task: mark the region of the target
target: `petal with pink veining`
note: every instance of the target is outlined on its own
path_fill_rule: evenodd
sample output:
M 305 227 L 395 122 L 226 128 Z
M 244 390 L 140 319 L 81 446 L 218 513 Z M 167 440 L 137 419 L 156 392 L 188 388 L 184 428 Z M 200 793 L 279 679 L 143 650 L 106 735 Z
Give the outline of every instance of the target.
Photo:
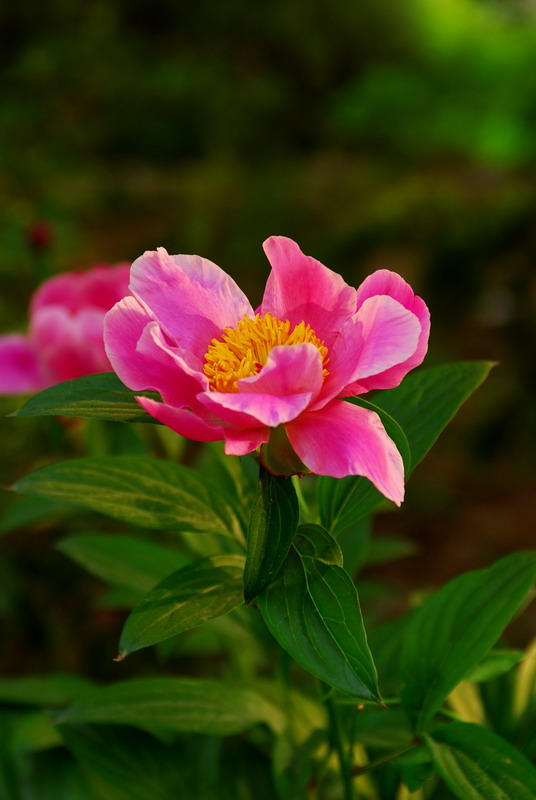
M 36 392 L 45 388 L 48 384 L 43 373 L 43 367 L 37 350 L 27 338 L 20 334 L 7 334 L 0 337 L 0 395 L 13 395 Z
M 127 297 L 121 301 L 105 316 L 104 337 L 108 356 L 114 369 L 122 381 L 133 390 L 153 389 L 161 393 L 164 401 L 178 406 L 195 405 L 195 396 L 207 386 L 207 378 L 201 373 L 197 373 L 177 354 L 176 349 L 166 343 L 157 322 L 152 319 L 140 303 L 133 297 Z
M 237 386 L 240 393 L 260 393 L 281 396 L 304 393 L 310 393 L 312 397 L 316 397 L 321 388 L 323 370 L 322 357 L 317 347 L 312 342 L 287 346 L 283 345 L 274 347 L 270 352 L 266 362 L 258 374 L 238 381 Z
M 220 268 L 208 260 L 195 255 L 180 255 L 170 256 L 163 247 L 153 252 L 147 252 L 132 264 L 130 289 L 150 310 L 165 332 L 172 337 L 181 348 L 194 354 L 198 359 L 202 359 L 212 339 L 220 337 L 224 328 L 235 327 L 244 314 L 254 315 L 249 301 L 233 280 Z
M 417 317 L 398 302 L 390 297 L 383 295 L 366 299 L 356 314 L 356 320 L 362 327 L 363 343 L 355 373 L 355 380 L 360 380 L 385 371 L 404 362 L 413 355 L 417 347 L 421 330 L 421 326 Z
M 396 387 L 409 371 L 422 363 L 427 351 L 430 328 L 430 313 L 424 301 L 419 297 L 414 295 L 413 291 L 407 282 L 403 280 L 401 276 L 388 270 L 379 270 L 366 278 L 357 291 L 357 310 L 361 308 L 367 299 L 380 295 L 388 295 L 397 301 L 416 316 L 420 324 L 420 332 L 418 342 L 414 352 L 404 361 L 358 382 L 360 386 L 356 388 L 354 393 L 376 389 L 386 389 Z
M 319 338 L 324 340 L 327 346 L 329 337 L 340 328 L 341 324 L 352 316 L 356 307 L 356 290 L 346 284 L 341 276 L 326 267 L 314 258 L 304 255 L 296 243 L 287 237 L 273 236 L 266 240 L 263 246 L 272 268 L 268 278 L 261 308 L 263 313 L 270 312 L 283 320 L 288 319 L 294 326 L 304 321 L 312 327 Z
M 404 494 L 404 471 L 402 459 L 394 443 L 387 434 L 379 417 L 376 413 L 344 401 L 334 401 L 321 410 L 302 414 L 299 418 L 285 426 L 288 437 L 296 453 L 306 466 L 315 473 L 339 478 L 351 475 L 365 476 L 387 497 L 398 505 L 402 502 Z
M 197 441 L 215 441 L 224 439 L 222 427 L 207 424 L 193 412 L 186 409 L 177 408 L 168 404 L 158 402 L 152 399 L 139 396 L 135 398 L 140 406 L 156 419 L 182 436 Z
M 311 392 L 300 393 L 284 396 L 279 396 L 263 393 L 231 393 L 210 391 L 198 394 L 198 400 L 217 417 L 235 425 L 250 428 L 265 426 L 276 427 L 297 417 L 310 403 L 312 396 Z

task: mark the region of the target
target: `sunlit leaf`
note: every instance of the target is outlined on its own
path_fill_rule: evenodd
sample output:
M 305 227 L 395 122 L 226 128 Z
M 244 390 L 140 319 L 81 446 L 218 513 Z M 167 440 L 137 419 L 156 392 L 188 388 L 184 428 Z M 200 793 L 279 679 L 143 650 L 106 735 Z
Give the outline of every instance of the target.
M 22 493 L 75 503 L 90 509 L 142 527 L 204 533 L 215 533 L 241 539 L 243 535 L 243 513 L 238 503 L 202 478 L 196 471 L 173 463 L 147 457 L 111 456 L 102 458 L 87 458 L 61 462 L 44 467 L 22 478 L 13 488 Z
M 120 656 L 124 656 L 142 648 L 152 645 L 227 613 L 243 603 L 242 584 L 244 557 L 237 555 L 220 555 L 200 560 L 173 573 L 152 589 L 134 609 L 126 621 L 119 644 Z
M 467 723 L 455 722 L 438 727 L 426 739 L 437 770 L 453 794 L 461 800 L 532 800 L 536 795 L 536 769 L 516 748 L 494 733 L 478 725 Z
M 449 582 L 414 612 L 408 625 L 402 655 L 401 673 L 405 686 L 402 693 L 403 702 L 418 731 L 425 728 L 451 691 L 471 670 L 479 664 L 497 641 L 506 626 L 524 602 L 536 578 L 536 551 L 516 553 L 500 560 L 490 568 L 467 573 Z

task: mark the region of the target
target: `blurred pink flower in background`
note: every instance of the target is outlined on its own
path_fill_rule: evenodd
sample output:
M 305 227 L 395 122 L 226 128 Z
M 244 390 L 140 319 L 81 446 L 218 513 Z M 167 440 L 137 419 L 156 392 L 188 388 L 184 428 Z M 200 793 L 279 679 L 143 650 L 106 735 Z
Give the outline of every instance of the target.
M 105 344 L 110 361 L 121 380 L 133 390 L 153 389 L 160 392 L 163 402 L 138 396 L 137 400 L 148 413 L 183 436 L 199 441 L 224 440 L 227 454 L 243 455 L 261 447 L 262 462 L 270 469 L 270 448 L 283 468 L 275 474 L 309 471 L 335 477 L 366 475 L 382 493 L 399 505 L 405 490 L 402 458 L 376 413 L 340 399 L 372 390 L 396 387 L 408 371 L 420 364 L 426 354 L 430 322 L 427 307 L 398 274 L 383 269 L 369 276 L 357 290 L 347 285 L 341 276 L 301 252 L 296 243 L 284 237 L 270 237 L 263 246 L 272 268 L 260 308 L 255 312 L 244 294 L 229 276 L 209 260 L 189 255 L 170 256 L 162 247 L 137 259 L 131 268 L 130 293 L 105 316 Z
M 110 371 L 111 366 L 105 352 L 103 340 L 103 323 L 106 312 L 119 300 L 128 294 L 129 263 L 121 263 L 114 266 L 99 265 L 85 272 L 77 271 L 57 275 L 43 282 L 33 295 L 30 306 L 28 335 L 12 333 L 0 337 L 0 394 L 20 394 L 38 391 L 56 383 L 94 373 Z

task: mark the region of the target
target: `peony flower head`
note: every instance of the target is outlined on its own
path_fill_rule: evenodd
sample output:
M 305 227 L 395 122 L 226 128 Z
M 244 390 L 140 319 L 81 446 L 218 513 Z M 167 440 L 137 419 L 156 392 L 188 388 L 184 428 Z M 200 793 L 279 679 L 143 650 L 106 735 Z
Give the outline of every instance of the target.
M 261 306 L 255 311 L 234 281 L 214 263 L 192 254 L 171 256 L 163 248 L 143 254 L 131 267 L 131 295 L 118 302 L 105 318 L 105 346 L 111 364 L 123 382 L 134 390 L 157 390 L 163 402 L 138 396 L 137 400 L 148 413 L 183 436 L 200 441 L 224 440 L 227 454 L 242 455 L 260 448 L 265 465 L 279 474 L 309 472 L 336 477 L 366 475 L 383 494 L 398 504 L 404 499 L 403 460 L 375 412 L 343 401 L 344 397 L 397 386 L 409 370 L 421 363 L 427 350 L 429 314 L 425 304 L 398 274 L 383 269 L 369 276 L 357 290 L 346 284 L 341 276 L 301 252 L 296 242 L 276 235 L 263 243 L 271 268 Z
M 85 272 L 70 272 L 57 275 L 43 282 L 32 297 L 30 308 L 29 335 L 9 334 L 0 337 L 0 394 L 18 394 L 38 391 L 56 383 L 89 374 L 110 371 L 110 363 L 105 352 L 103 338 L 103 326 L 105 313 L 128 292 L 130 264 L 123 263 L 113 266 L 98 265 Z

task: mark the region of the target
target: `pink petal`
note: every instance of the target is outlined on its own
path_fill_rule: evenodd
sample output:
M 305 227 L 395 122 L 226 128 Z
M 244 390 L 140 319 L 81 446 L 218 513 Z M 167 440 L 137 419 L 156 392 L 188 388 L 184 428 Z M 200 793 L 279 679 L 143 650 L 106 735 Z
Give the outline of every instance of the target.
M 121 301 L 105 316 L 104 335 L 107 353 L 114 369 L 122 381 L 133 390 L 151 389 L 160 392 L 165 402 L 177 406 L 194 405 L 196 394 L 208 387 L 207 377 L 194 371 L 180 356 L 173 347 L 167 344 L 156 322 L 148 314 L 141 304 L 133 297 L 126 297 Z
M 176 408 L 167 404 L 158 402 L 152 399 L 139 396 L 135 399 L 149 414 L 177 433 L 187 438 L 197 441 L 215 441 L 224 439 L 224 433 L 221 427 L 209 425 L 193 412 L 185 409 Z
M 377 296 L 366 299 L 356 314 L 356 320 L 361 326 L 363 343 L 355 371 L 355 380 L 360 382 L 365 378 L 376 375 L 405 362 L 416 350 L 421 330 L 420 322 L 414 314 L 403 307 L 400 303 L 388 296 Z
M 86 272 L 76 271 L 59 274 L 43 282 L 34 294 L 31 304 L 31 314 L 45 306 L 58 305 L 73 313 L 89 306 L 107 311 L 117 302 L 129 293 L 128 289 L 130 265 L 125 262 L 111 267 L 104 265 L 96 266 Z
M 263 426 L 276 427 L 295 418 L 309 405 L 313 393 L 307 392 L 283 396 L 255 393 L 230 393 L 210 391 L 198 395 L 198 400 L 217 417 L 232 424 L 247 428 L 254 428 Z
M 310 470 L 319 475 L 330 475 L 337 478 L 353 475 L 365 476 L 389 499 L 400 505 L 404 495 L 404 471 L 402 459 L 394 443 L 387 434 L 378 415 L 371 411 L 343 401 L 334 401 L 319 411 L 303 413 L 299 418 L 285 426 L 288 437 L 297 455 Z
M 323 368 L 321 355 L 317 347 L 311 343 L 303 343 L 289 346 L 277 346 L 272 349 L 265 364 L 257 375 L 239 380 L 236 385 L 240 393 L 261 393 L 279 396 L 286 396 L 294 394 L 310 393 L 314 398 L 321 389 Z
M 14 395 L 35 392 L 45 388 L 48 384 L 43 373 L 43 368 L 40 360 L 38 351 L 26 337 L 20 334 L 8 334 L 0 337 L 0 394 L 7 395 Z
M 88 308 L 73 314 L 61 306 L 43 306 L 32 314 L 30 326 L 30 339 L 34 347 L 38 350 L 49 381 L 53 383 L 72 379 L 86 375 L 110 370 L 110 363 L 104 350 L 103 333 L 104 312 L 100 309 Z
M 224 428 L 225 444 L 225 451 L 227 455 L 231 455 L 240 456 L 245 455 L 257 449 L 262 444 L 267 443 L 270 435 L 270 428 L 263 428 L 250 429 Z
M 376 389 L 385 389 L 397 386 L 409 371 L 422 363 L 427 350 L 430 327 L 430 312 L 422 299 L 414 294 L 409 284 L 396 273 L 386 270 L 379 270 L 371 275 L 362 283 L 357 292 L 357 306 L 358 312 L 367 299 L 379 295 L 387 295 L 397 301 L 416 316 L 420 324 L 420 332 L 417 345 L 414 352 L 402 362 L 358 382 L 360 386 L 355 388 L 354 393 Z
M 154 252 L 147 252 L 135 261 L 131 270 L 131 290 L 150 310 L 165 332 L 176 340 L 177 345 L 202 359 L 213 337 L 218 339 L 225 327 L 234 327 L 245 314 L 253 316 L 251 305 L 237 285 L 226 273 L 213 263 L 198 256 L 188 255 L 170 256 L 163 247 Z
M 257 428 L 266 426 L 274 428 L 296 418 L 310 404 L 312 395 L 310 391 L 278 397 L 272 394 L 236 394 L 232 392 L 204 392 L 196 397 L 202 404 L 218 418 L 243 428 Z
M 343 321 L 351 317 L 356 307 L 356 291 L 345 283 L 342 277 L 326 267 L 314 258 L 304 255 L 296 243 L 291 239 L 280 236 L 272 236 L 262 245 L 273 269 L 268 278 L 262 304 L 262 313 L 270 312 L 282 320 L 288 319 L 294 325 L 304 321 L 312 327 L 317 335 L 329 348 L 329 341 L 332 334 L 339 330 Z

